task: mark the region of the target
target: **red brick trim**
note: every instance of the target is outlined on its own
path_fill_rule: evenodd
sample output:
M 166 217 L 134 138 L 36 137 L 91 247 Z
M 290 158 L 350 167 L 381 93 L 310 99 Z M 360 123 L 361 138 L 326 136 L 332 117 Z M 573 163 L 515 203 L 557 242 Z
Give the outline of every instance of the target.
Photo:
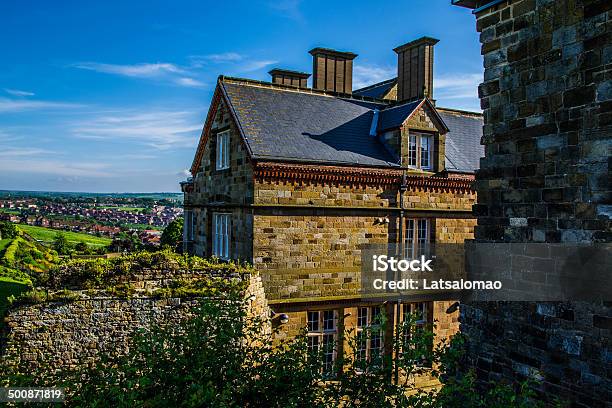
M 254 169 L 254 177 L 261 180 L 276 181 L 317 182 L 368 185 L 384 186 L 389 185 L 395 185 L 399 187 L 401 183 L 403 171 L 396 169 L 365 168 L 283 163 L 269 162 L 257 162 Z M 472 187 L 473 179 L 462 179 L 432 176 L 407 176 L 407 189 L 430 189 L 469 192 L 476 192 Z

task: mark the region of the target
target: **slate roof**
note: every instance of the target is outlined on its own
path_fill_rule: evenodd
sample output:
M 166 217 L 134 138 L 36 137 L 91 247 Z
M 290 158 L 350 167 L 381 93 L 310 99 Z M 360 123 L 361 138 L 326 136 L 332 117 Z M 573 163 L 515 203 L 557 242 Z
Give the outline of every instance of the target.
M 397 106 L 389 107 L 381 112 L 380 113 L 378 127 L 378 131 L 382 132 L 394 128 L 398 128 L 413 111 L 419 106 L 422 101 L 418 100 L 413 102 Z
M 280 161 L 382 167 L 399 167 L 397 160 L 377 138 L 370 135 L 375 110 L 379 110 L 377 132 L 397 127 L 417 108 L 421 101 L 400 105 L 390 105 L 388 101 L 365 100 L 302 90 L 291 89 L 253 81 L 224 78 L 219 84 L 236 117 L 246 143 L 253 158 Z M 449 128 L 446 139 L 446 166 L 449 171 L 472 172 L 479 167 L 479 158 L 483 156 L 483 147 L 479 144 L 482 133 L 482 116 L 445 109 L 436 110 L 443 125 Z
M 393 156 L 377 139 L 369 134 L 373 117 L 373 108 L 384 105 L 320 94 L 294 91 L 286 89 L 266 87 L 243 83 L 234 83 L 225 81 L 221 84 L 235 112 L 248 145 L 254 158 L 307 162 L 317 162 L 371 166 L 398 166 Z
M 353 95 L 363 96 L 368 97 L 380 99 L 396 84 L 398 78 L 393 78 L 359 89 L 353 91 Z
M 462 114 L 461 112 L 439 108 L 438 112 L 440 116 L 449 128 L 449 132 L 446 137 L 445 151 L 446 159 L 446 168 L 448 171 L 467 172 L 473 172 L 480 167 L 480 158 L 484 156 L 484 148 L 480 143 L 482 134 L 483 118 L 472 114 Z

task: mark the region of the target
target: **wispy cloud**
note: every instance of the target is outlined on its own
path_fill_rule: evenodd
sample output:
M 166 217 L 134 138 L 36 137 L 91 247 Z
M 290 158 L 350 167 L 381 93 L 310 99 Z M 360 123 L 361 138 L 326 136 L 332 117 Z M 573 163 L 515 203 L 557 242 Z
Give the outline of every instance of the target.
M 111 64 L 92 62 L 84 62 L 72 65 L 72 67 L 102 73 L 127 77 L 132 78 L 149 79 L 172 83 L 180 86 L 187 87 L 201 88 L 206 86 L 205 83 L 195 78 L 196 73 L 191 69 L 171 63 L 146 63 L 121 65 L 119 64 Z
M 246 57 L 238 53 L 234 52 L 226 52 L 226 53 L 203 55 L 196 55 L 190 57 L 194 65 L 198 65 L 200 66 L 207 62 L 210 63 L 224 63 L 240 61 Z
M 0 172 L 12 173 L 19 168 L 21 173 L 66 176 L 71 176 L 108 177 L 113 175 L 108 169 L 109 165 L 104 163 L 80 162 L 76 162 L 72 160 L 62 161 L 58 160 L 32 159 L 28 159 L 20 158 L 19 160 L 3 158 L 0 162 Z
M 175 80 L 175 82 L 179 85 L 187 87 L 201 88 L 206 86 L 206 84 L 205 83 L 195 79 L 188 77 L 180 77 Z
M 459 73 L 447 74 L 434 78 L 434 94 L 436 98 L 445 99 L 457 99 L 478 98 L 478 86 L 482 81 L 483 77 L 481 73 L 471 73 L 467 74 Z
M 82 104 L 60 102 L 54 101 L 32 100 L 18 99 L 0 98 L 0 113 L 7 112 L 15 112 L 33 110 L 46 110 L 69 109 L 82 108 L 86 106 Z
M 353 87 L 356 89 L 377 83 L 395 77 L 397 74 L 396 68 L 392 67 L 386 67 L 374 65 L 355 65 L 353 71 Z
M 259 70 L 271 65 L 278 63 L 278 61 L 274 60 L 253 60 L 255 61 L 250 61 L 246 63 L 239 67 L 238 66 L 238 71 L 241 72 L 250 72 Z
M 4 159 L 6 158 L 38 156 L 43 155 L 56 154 L 57 152 L 45 149 L 40 148 L 22 147 L 14 147 L 4 146 L 0 145 L 0 157 Z
M 301 22 L 305 20 L 300 9 L 300 6 L 303 0 L 279 0 L 279 1 L 267 3 L 271 9 L 276 11 L 283 16 L 290 19 Z
M 150 154 L 115 154 L 117 155 L 113 155 L 113 159 L 118 160 L 145 160 L 156 159 L 159 157 L 158 156 Z
M 34 96 L 36 94 L 35 93 L 27 91 L 14 89 L 4 88 L 4 91 L 9 94 L 13 96 L 22 97 Z
M 153 111 L 144 113 L 128 111 L 123 113 L 105 114 L 85 119 L 71 127 L 72 134 L 77 138 L 95 140 L 111 140 L 115 141 L 128 140 L 137 142 L 161 150 L 166 150 L 171 148 L 192 147 L 196 145 L 201 127 L 196 113 L 189 111 Z
M 146 78 L 157 77 L 169 74 L 183 74 L 186 72 L 176 65 L 169 63 L 145 63 L 129 65 L 110 64 L 91 62 L 83 62 L 72 65 L 76 68 L 111 74 L 133 77 Z
M 246 73 L 256 71 L 277 63 L 277 60 L 256 58 L 234 52 L 227 52 L 227 53 L 203 55 L 195 55 L 190 57 L 191 65 L 196 68 L 201 68 L 216 65 L 226 65 L 231 72 L 240 73 Z

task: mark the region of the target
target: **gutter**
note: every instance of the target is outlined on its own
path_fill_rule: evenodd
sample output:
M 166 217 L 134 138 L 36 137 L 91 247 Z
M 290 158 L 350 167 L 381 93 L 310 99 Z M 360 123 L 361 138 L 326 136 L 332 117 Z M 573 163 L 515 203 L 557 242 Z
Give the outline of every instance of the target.
M 472 11 L 472 14 L 476 14 L 505 1 L 506 0 L 493 0 L 495 1 L 491 1 L 477 8 Z
M 475 0 L 470 1 L 462 0 L 451 0 L 452 5 L 464 7 L 469 8 L 473 8 L 472 14 L 476 14 L 490 8 L 507 0 L 494 0 L 486 2 L 477 8 L 476 6 L 479 2 Z

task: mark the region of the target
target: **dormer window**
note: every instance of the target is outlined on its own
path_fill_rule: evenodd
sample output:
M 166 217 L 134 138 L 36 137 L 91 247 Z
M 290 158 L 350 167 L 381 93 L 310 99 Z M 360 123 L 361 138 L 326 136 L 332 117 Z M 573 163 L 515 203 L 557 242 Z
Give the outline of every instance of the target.
M 222 170 L 227 169 L 231 166 L 229 166 L 230 136 L 230 131 L 226 130 L 217 134 L 217 139 L 216 162 L 216 170 Z
M 411 131 L 409 134 L 409 144 L 408 167 L 417 168 L 425 170 L 431 170 L 433 166 L 432 165 L 433 136 L 429 134 Z

